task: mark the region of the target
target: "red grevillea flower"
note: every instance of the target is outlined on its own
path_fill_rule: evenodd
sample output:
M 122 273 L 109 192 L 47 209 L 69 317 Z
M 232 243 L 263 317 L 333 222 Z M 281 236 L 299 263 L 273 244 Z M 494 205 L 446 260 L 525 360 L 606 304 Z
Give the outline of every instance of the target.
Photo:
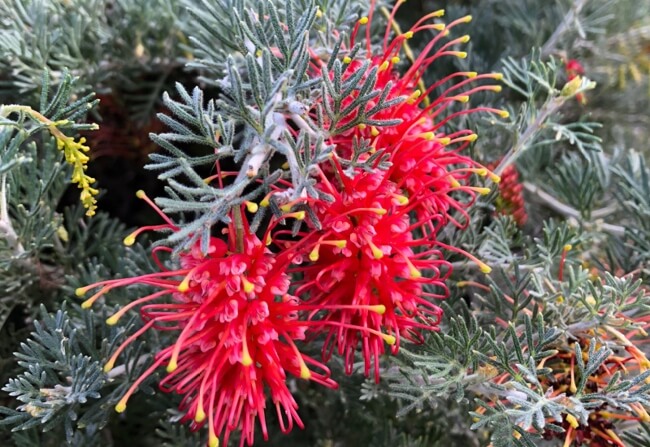
M 296 293 L 317 309 L 332 308 L 319 320 L 328 332 L 323 351 L 323 358 L 328 360 L 334 350 L 344 357 L 346 373 L 351 374 L 356 351 L 360 349 L 364 360 L 366 376 L 374 366 L 375 379 L 379 381 L 379 356 L 385 352 L 385 342 L 392 346 L 393 353 L 398 350 L 401 336 L 418 343 L 422 341 L 420 330 L 436 330 L 443 311 L 429 300 L 444 298 L 447 292 L 444 282 L 451 267 L 433 247 L 422 227 L 429 222 L 410 223 L 410 212 L 414 207 L 383 171 L 357 173 L 353 178 L 349 178 L 334 157 L 333 163 L 338 180 L 330 182 L 323 173 L 319 187 L 335 200 L 315 202 L 313 208 L 324 229 L 302 235 L 302 245 L 308 247 L 309 261 L 293 270 L 303 276 Z M 438 293 L 424 291 L 424 285 L 437 289 Z M 381 305 L 382 313 L 368 310 Z M 359 326 L 367 330 L 359 332 Z
M 360 26 L 366 25 L 366 62 L 344 58 L 345 68 L 341 75 L 344 81 L 356 75 L 364 63 L 370 62 L 362 81 L 375 69 L 376 74 L 375 89 L 388 92 L 381 100 L 390 107 L 377 107 L 376 100 L 372 100 L 363 111 L 356 109 L 330 129 L 337 153 L 342 156 L 350 155 L 355 137 L 369 140 L 373 150 L 383 150 L 390 158 L 389 178 L 410 198 L 418 196 L 415 211 L 419 218 L 429 217 L 436 220 L 451 221 L 462 228 L 468 220 L 465 210 L 477 193 L 487 193 L 490 189 L 468 186 L 472 175 L 488 176 L 497 183 L 500 178 L 469 157 L 460 153 L 478 137 L 471 130 L 460 130 L 445 134 L 447 124 L 463 115 L 481 112 L 495 113 L 503 117 L 509 116 L 507 111 L 486 107 L 472 107 L 445 114 L 452 103 L 467 103 L 472 94 L 481 91 L 501 91 L 501 85 L 479 85 L 477 81 L 502 79 L 501 73 L 479 74 L 472 72 L 459 72 L 451 74 L 425 88 L 422 77 L 428 67 L 440 58 L 447 56 L 466 57 L 466 53 L 453 50 L 455 46 L 470 41 L 467 35 L 441 43 L 456 25 L 470 22 L 471 16 L 462 17 L 448 24 L 426 22 L 444 15 L 444 10 L 436 11 L 421 18 L 409 31 L 402 33 L 393 18 L 402 1 L 397 2 L 390 16 L 381 48 L 377 51 L 370 44 L 370 23 L 374 10 L 374 2 L 372 0 L 369 17 L 360 19 L 352 33 L 350 47 L 354 45 Z M 406 42 L 416 33 L 428 30 L 438 32 L 417 56 L 413 56 Z M 337 131 L 356 119 L 362 111 L 368 122 L 388 122 L 397 124 L 378 126 L 360 125 L 341 132 Z M 397 71 L 401 53 L 405 53 L 412 63 L 403 75 Z M 362 93 L 354 90 L 343 103 L 342 107 L 352 104 Z M 460 201 L 453 191 L 465 191 L 470 200 Z M 452 210 L 466 217 L 462 222 L 457 222 L 451 215 Z M 396 35 L 390 40 L 391 30 L 396 30 Z M 432 101 L 429 97 L 434 94 L 438 95 Z
M 571 59 L 566 61 L 565 66 L 568 82 L 576 78 L 576 77 L 584 75 L 585 73 L 584 67 L 582 65 L 577 59 Z M 581 93 L 576 94 L 576 98 L 580 103 L 584 105 L 587 101 L 585 95 Z
M 184 420 L 191 421 L 191 428 L 196 430 L 207 423 L 210 447 L 218 446 L 218 434 L 222 434 L 225 445 L 232 431 L 241 430 L 241 444 L 252 445 L 257 418 L 265 440 L 267 436 L 266 408 L 268 395 L 283 432 L 289 432 L 294 425 L 303 426 L 297 411 L 297 405 L 286 383 L 289 375 L 316 382 L 330 388 L 336 387 L 326 366 L 300 352 L 294 341 L 303 340 L 310 322 L 301 320 L 301 311 L 310 309 L 288 293 L 290 281 L 286 271 L 290 256 L 288 252 L 273 254 L 248 228 L 244 221 L 238 238 L 234 223 L 226 228 L 227 241 L 211 238 L 208 254 L 203 254 L 198 246 L 180 255 L 180 267 L 176 270 L 167 270 L 157 261 L 161 268 L 160 272 L 136 277 L 104 281 L 78 289 L 79 296 L 91 289 L 101 288 L 82 305 L 87 307 L 114 288 L 132 285 L 149 285 L 159 290 L 129 304 L 108 319 L 108 324 L 115 324 L 128 310 L 139 306 L 144 326 L 125 340 L 106 364 L 106 371 L 111 369 L 120 353 L 132 342 L 149 329 L 179 331 L 174 343 L 156 353 L 153 363 L 132 385 L 116 406 L 118 413 L 125 410 L 127 401 L 136 388 L 161 365 L 167 365 L 167 375 L 160 381 L 160 389 L 184 396 L 179 408 L 185 412 Z M 167 223 L 153 228 L 177 230 L 176 226 L 140 191 L 139 195 L 161 214 Z M 141 229 L 125 239 L 128 246 Z M 163 302 L 158 300 L 165 296 L 171 299 Z

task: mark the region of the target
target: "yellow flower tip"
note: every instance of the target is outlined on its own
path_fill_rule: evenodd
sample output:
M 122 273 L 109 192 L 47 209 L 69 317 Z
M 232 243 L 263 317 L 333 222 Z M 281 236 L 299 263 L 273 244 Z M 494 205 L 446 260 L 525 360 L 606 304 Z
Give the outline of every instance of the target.
M 457 287 L 462 288 L 468 286 L 469 283 L 466 281 L 458 281 L 456 284 Z
M 260 206 L 264 207 L 268 207 L 270 203 L 269 199 L 270 198 L 266 197 L 260 202 Z
M 397 194 L 394 196 L 397 201 L 399 205 L 404 206 L 408 204 L 409 202 L 409 198 L 403 195 Z
M 372 126 L 371 129 L 371 135 L 374 137 L 378 136 L 380 133 L 378 129 L 374 126 Z
M 135 242 L 136 239 L 134 235 L 132 234 L 124 238 L 123 242 L 125 246 L 132 246 Z
M 219 447 L 219 440 L 217 436 L 212 433 L 210 433 L 208 447 Z
M 422 273 L 419 270 L 414 267 L 410 267 L 410 275 L 412 279 L 418 279 L 422 277 Z
M 241 364 L 242 363 L 243 366 L 247 367 L 252 365 L 253 361 L 253 360 L 247 350 L 243 353 Z
M 566 244 L 565 246 L 564 244 L 563 250 L 565 251 L 569 251 L 573 248 L 571 244 Z
M 135 195 L 137 196 L 135 197 L 142 199 L 146 197 L 146 193 L 142 190 L 138 190 Z
M 370 307 L 369 305 L 369 310 L 376 313 L 380 315 L 382 315 L 384 314 L 386 310 L 386 306 L 384 305 L 371 305 Z
M 471 79 L 477 77 L 478 75 L 478 73 L 476 72 L 467 72 L 466 75 L 466 77 Z
M 267 237 L 265 242 L 266 246 L 269 246 L 272 242 L 272 238 L 270 234 Z
M 465 23 L 468 23 L 472 21 L 473 17 L 470 15 L 468 15 L 464 17 L 459 20 L 463 22 Z
M 343 62 L 346 64 L 347 64 L 351 63 L 352 59 L 350 57 L 346 56 L 343 58 Z
M 204 420 L 205 420 L 206 415 L 202 407 L 200 405 L 197 410 L 195 415 L 194 420 L 196 423 L 200 423 Z
M 403 34 L 403 35 L 406 40 L 407 38 L 407 40 L 412 38 L 414 34 L 412 31 L 409 31 Z
M 294 214 L 295 219 L 300 220 L 304 220 L 304 219 L 306 215 L 305 211 L 299 211 L 295 213 Z
M 78 297 L 83 297 L 87 291 L 89 289 L 86 287 L 80 287 L 75 290 L 75 295 Z
M 491 191 L 491 189 L 486 187 L 474 187 L 475 191 L 479 193 L 481 195 L 486 195 L 490 193 Z
M 494 92 L 498 93 L 502 91 L 502 86 L 494 85 L 496 86 L 491 86 L 488 88 Z
M 346 247 L 347 243 L 347 241 L 345 240 L 337 240 L 332 242 L 334 243 L 334 244 L 337 248 L 342 249 Z
M 483 177 L 487 176 L 488 172 L 487 168 L 477 168 L 475 172 L 476 174 Z
M 500 183 L 501 179 L 502 178 L 498 175 L 492 172 L 491 172 L 488 174 L 491 181 L 497 184 Z
M 114 360 L 108 360 L 110 361 L 106 363 L 103 368 L 104 373 L 108 373 L 109 372 L 113 369 L 114 365 Z
M 400 58 L 396 56 L 395 56 L 391 58 L 391 62 L 394 64 L 396 64 L 400 62 Z
M 499 116 L 505 119 L 505 118 L 509 118 L 510 115 L 508 111 L 504 110 L 502 110 L 498 112 L 498 114 Z
M 290 166 L 288 162 L 284 162 L 281 166 L 281 168 L 286 170 L 289 169 Z
M 421 136 L 422 138 L 428 141 L 432 141 L 435 137 L 435 136 L 434 132 L 425 132 L 421 134 Z
M 258 206 L 256 203 L 248 201 L 246 201 L 244 202 L 249 213 L 255 213 L 257 212 L 259 207 Z
M 461 186 L 461 185 L 458 181 L 458 180 L 453 177 L 450 177 L 450 184 L 452 188 L 460 188 Z
M 571 414 L 567 414 L 565 420 L 566 418 L 567 422 L 571 425 L 571 427 L 575 429 L 578 428 L 579 424 L 579 423 L 576 418 L 572 415 Z
M 120 318 L 120 315 L 116 314 L 107 319 L 106 322 L 107 325 L 111 326 L 116 325 Z
M 359 130 L 365 130 L 367 126 L 364 124 L 362 123 L 357 126 Z
M 168 373 L 172 373 L 173 372 L 178 368 L 177 359 L 174 357 L 173 356 L 170 360 L 169 364 L 167 365 L 166 370 Z
M 317 261 L 319 258 L 319 254 L 318 247 L 316 247 L 310 252 L 309 257 L 309 259 L 313 262 Z
M 466 43 L 470 41 L 470 37 L 469 35 L 465 35 L 461 37 L 460 36 L 459 41 L 462 43 Z
M 126 402 L 122 401 L 120 401 L 115 407 L 115 411 L 118 413 L 123 413 L 126 409 Z
M 253 283 L 249 281 L 244 277 L 242 276 L 243 289 L 245 293 L 251 293 L 254 291 L 255 287 Z
M 323 15 L 322 11 L 321 11 L 320 7 L 317 7 L 316 16 L 317 18 L 321 18 Z
M 360 25 L 364 25 L 367 24 L 369 20 L 368 17 L 363 17 L 359 19 L 358 22 Z
M 444 138 L 439 138 L 437 141 L 441 144 L 446 146 L 447 145 L 451 143 L 451 138 L 447 137 L 442 137 Z
M 492 269 L 491 267 L 486 264 L 482 262 L 478 262 L 480 263 L 478 264 L 481 271 L 482 272 L 486 274 L 487 274 L 491 273 Z
M 395 336 L 387 334 L 382 334 L 382 337 L 387 344 L 392 346 L 393 345 L 396 343 L 396 339 Z
M 283 205 L 279 208 L 284 212 L 289 212 L 291 209 L 292 205 L 290 204 L 286 204 L 284 205 Z
M 371 244 L 371 250 L 375 259 L 378 259 L 376 260 L 383 258 L 384 255 L 382 251 L 377 247 L 373 244 L 372 246 Z
M 455 52 L 455 54 L 458 58 L 463 59 L 465 59 L 467 56 L 467 52 L 459 51 L 460 52 Z
M 458 95 L 460 96 L 455 96 L 454 99 L 458 102 L 463 103 L 467 103 L 469 100 L 469 96 L 467 95 Z
M 446 29 L 446 25 L 442 23 L 438 23 L 436 24 L 432 24 L 430 27 L 435 30 L 438 31 L 442 31 Z
M 312 373 L 304 362 L 301 362 L 300 371 L 300 377 L 301 379 L 308 380 L 312 377 Z
M 93 304 L 95 300 L 95 298 L 90 298 L 82 303 L 81 305 L 82 309 L 89 309 Z
M 440 10 L 435 11 L 430 15 L 433 17 L 443 17 L 445 13 L 445 11 L 444 9 L 440 9 Z
M 384 61 L 380 66 L 379 68 L 379 72 L 381 72 L 387 70 L 389 67 L 389 63 L 388 61 Z
M 387 212 L 387 210 L 382 208 L 376 208 L 372 210 L 379 215 L 385 215 Z

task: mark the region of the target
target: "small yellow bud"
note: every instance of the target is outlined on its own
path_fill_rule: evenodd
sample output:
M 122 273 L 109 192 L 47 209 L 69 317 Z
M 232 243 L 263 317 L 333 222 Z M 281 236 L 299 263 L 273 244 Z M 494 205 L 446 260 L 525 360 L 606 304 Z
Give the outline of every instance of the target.
M 435 30 L 438 31 L 442 31 L 446 29 L 446 25 L 442 23 L 437 23 L 439 24 L 432 24 L 430 27 Z
M 358 20 L 359 25 L 360 24 L 363 25 L 367 24 L 369 20 L 368 17 L 363 17 Z
M 142 190 L 138 190 L 135 195 L 137 196 L 135 197 L 142 199 L 146 197 L 146 195 L 144 191 Z
M 387 70 L 389 67 L 389 63 L 388 61 L 384 61 L 380 66 L 379 68 L 379 72 L 381 72 Z
M 572 245 L 570 244 L 566 244 L 565 246 L 564 244 L 563 250 L 566 251 L 570 251 L 572 249 Z
M 467 72 L 466 75 L 466 77 L 472 79 L 470 78 L 474 78 L 479 74 L 476 72 Z
M 208 446 L 211 447 L 219 447 L 219 440 L 214 433 L 210 432 L 209 437 L 209 442 Z
M 247 349 L 246 349 L 243 354 L 241 364 L 242 362 L 242 365 L 247 367 L 251 365 L 252 365 L 253 361 Z
M 205 419 L 206 415 L 202 407 L 203 406 L 199 406 L 196 412 L 194 420 L 198 423 L 202 422 Z
M 350 57 L 346 56 L 343 58 L 343 62 L 346 64 L 347 64 L 351 63 L 352 59 Z
M 396 56 L 395 56 L 391 58 L 391 62 L 394 64 L 396 64 L 400 62 L 400 58 Z
M 577 93 L 580 88 L 582 84 L 582 76 L 577 76 L 565 84 L 561 91 L 561 95 L 565 97 L 569 97 L 573 96 Z
M 378 314 L 382 315 L 385 313 L 386 309 L 385 305 L 371 305 L 373 306 L 369 306 L 369 310 Z
M 362 131 L 366 129 L 367 126 L 364 124 L 362 123 L 357 126 L 359 130 L 363 130 Z
M 307 366 L 304 362 L 305 361 L 301 361 L 300 370 L 300 378 L 306 380 L 310 379 L 312 375 L 311 372 Z
M 313 262 L 317 261 L 319 258 L 319 246 L 317 246 L 310 252 L 309 257 L 309 259 Z
M 579 426 L 579 424 L 577 420 L 573 415 L 569 414 L 567 414 L 565 419 L 566 419 L 569 424 L 575 429 Z
M 127 246 L 132 246 L 135 242 L 136 239 L 135 239 L 134 235 L 130 235 L 126 237 L 125 237 L 123 241 L 124 245 Z
M 469 96 L 467 95 L 459 95 L 461 96 L 456 96 L 452 99 L 454 99 L 458 102 L 463 103 L 467 103 L 469 100 Z
M 396 343 L 396 339 L 394 336 L 386 334 L 382 334 L 384 335 L 382 337 L 387 344 L 392 346 L 393 345 Z
M 87 288 L 85 287 L 80 287 L 75 290 L 75 295 L 79 297 L 83 297 L 85 294 L 87 290 Z
M 508 111 L 504 110 L 500 110 L 498 113 L 500 117 L 505 118 L 503 119 L 509 118 L 510 115 Z
M 120 316 L 116 314 L 110 317 L 106 320 L 106 324 L 110 326 L 117 324 L 118 320 L 119 322 Z
M 115 407 L 115 411 L 118 413 L 123 413 L 126 409 L 126 402 L 120 401 Z
M 374 137 L 378 136 L 380 133 L 378 129 L 374 126 L 372 126 L 371 129 L 371 135 Z
M 258 206 L 256 203 L 248 201 L 246 201 L 244 202 L 249 213 L 254 213 L 258 211 Z
M 172 357 L 170 360 L 169 364 L 167 365 L 166 370 L 169 374 L 170 373 L 176 370 L 178 366 L 176 357 Z
M 249 281 L 244 277 L 242 275 L 241 279 L 243 284 L 243 289 L 245 293 L 251 293 L 254 291 L 255 287 L 253 283 Z
M 468 15 L 460 19 L 462 21 L 466 23 L 468 23 L 472 21 L 473 17 L 470 15 Z
M 114 360 L 111 359 L 111 360 L 104 365 L 103 369 L 104 373 L 108 373 L 109 372 L 113 369 L 114 365 Z
M 482 262 L 478 262 L 480 263 L 478 264 L 480 269 L 483 273 L 488 274 L 492 271 L 492 268 L 486 264 Z
M 461 59 L 465 59 L 467 56 L 467 52 L 459 51 L 457 52 L 453 52 L 454 55 Z
M 462 43 L 466 43 L 470 41 L 470 37 L 469 35 L 465 35 L 461 37 L 460 36 L 459 41 Z
M 413 36 L 413 32 L 411 31 L 409 31 L 403 34 L 403 35 L 405 39 L 411 39 Z

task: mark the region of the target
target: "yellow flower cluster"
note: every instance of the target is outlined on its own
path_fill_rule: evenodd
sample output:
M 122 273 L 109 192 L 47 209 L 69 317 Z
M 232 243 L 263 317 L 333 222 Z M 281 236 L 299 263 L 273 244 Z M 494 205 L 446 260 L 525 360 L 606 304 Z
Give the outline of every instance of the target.
M 66 162 L 73 167 L 73 171 L 71 179 L 73 183 L 76 183 L 81 190 L 80 198 L 83 205 L 87 210 L 86 215 L 93 216 L 97 207 L 95 197 L 98 193 L 97 189 L 90 187 L 96 180 L 85 173 L 89 157 L 85 154 L 89 151 L 89 147 L 85 145 L 86 139 L 83 137 L 76 141 L 71 137 L 64 135 L 56 126 L 62 124 L 66 121 L 52 122 L 49 126 L 50 133 L 55 137 L 58 149 L 63 151 Z

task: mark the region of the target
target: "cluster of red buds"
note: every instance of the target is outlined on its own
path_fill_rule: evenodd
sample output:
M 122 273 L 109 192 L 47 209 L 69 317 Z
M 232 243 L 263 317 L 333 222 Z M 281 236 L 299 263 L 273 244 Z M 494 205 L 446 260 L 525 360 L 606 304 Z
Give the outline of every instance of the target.
M 501 180 L 499 184 L 499 195 L 495 202 L 495 206 L 497 214 L 512 216 L 516 223 L 522 228 L 528 220 L 523 193 L 523 186 L 519 178 L 519 173 L 514 165 L 510 165 L 505 168 L 501 174 Z M 488 168 L 492 169 L 497 166 L 489 165 Z
M 375 7 L 372 1 L 369 16 L 359 19 L 342 54 L 353 47 L 361 29 L 366 25 L 366 59 L 371 64 L 366 73 L 377 72 L 375 88 L 387 92 L 380 100 L 389 105 L 374 112 L 373 103 L 363 111 L 367 122 L 398 122 L 389 126 L 358 125 L 345 127 L 360 113 L 357 109 L 338 123 L 322 122 L 334 150 L 328 160 L 314 169 L 315 188 L 323 194 L 288 201 L 290 182 L 278 181 L 259 203 L 245 202 L 229 211 L 230 223 L 222 229 L 223 238 L 212 237 L 207 254 L 197 246 L 180 254 L 177 269 L 169 270 L 158 257 L 171 249 L 156 247 L 152 254 L 161 271 L 137 277 L 104 281 L 78 289 L 78 295 L 98 289 L 82 306 L 88 307 L 112 289 L 132 285 L 150 285 L 157 291 L 128 304 L 107 320 L 114 325 L 127 311 L 138 307 L 144 326 L 125 340 L 105 366 L 108 372 L 125 348 L 149 329 L 177 332 L 174 343 L 156 353 L 153 362 L 121 399 L 115 409 L 123 413 L 129 398 L 140 384 L 163 365 L 168 374 L 160 381 L 160 389 L 183 396 L 180 408 L 193 430 L 207 425 L 210 447 L 219 446 L 219 436 L 226 444 L 232 431 L 241 431 L 241 444 L 253 445 L 256 420 L 267 439 L 266 409 L 273 407 L 283 433 L 302 425 L 288 382 L 290 376 L 336 388 L 325 363 L 335 354 L 343 357 L 346 372 L 351 375 L 358 352 L 362 356 L 365 375 L 380 378 L 380 357 L 387 351 L 396 354 L 402 341 L 422 342 L 424 332 L 437 330 L 442 311 L 434 302 L 447 296 L 446 280 L 452 267 L 441 251 L 461 252 L 488 274 L 490 267 L 473 256 L 438 240 L 439 230 L 448 224 L 465 227 L 468 218 L 466 210 L 478 194 L 486 194 L 490 188 L 470 186 L 473 176 L 485 176 L 498 183 L 499 177 L 461 152 L 478 137 L 467 129 L 445 134 L 446 123 L 461 115 L 485 111 L 506 117 L 508 112 L 481 106 L 448 113 L 452 103 L 467 103 L 472 92 L 500 90 L 500 86 L 478 82 L 500 79 L 500 74 L 454 73 L 424 89 L 422 78 L 426 68 L 444 56 L 466 57 L 466 53 L 453 49 L 469 40 L 468 35 L 439 44 L 455 26 L 471 21 L 469 15 L 447 24 L 436 22 L 443 10 L 426 15 L 405 33 L 400 31 L 393 18 L 402 1 L 398 1 L 389 18 L 383 44 L 378 52 L 370 43 L 370 25 Z M 356 141 L 366 140 L 371 148 L 366 160 L 376 151 L 383 151 L 375 166 L 354 167 L 347 162 Z M 250 230 L 247 215 L 273 202 L 283 214 L 273 216 L 261 235 Z M 140 228 L 124 240 L 131 245 L 138 233 L 148 230 L 178 231 L 178 227 L 141 192 L 137 194 L 158 211 L 165 224 Z M 428 30 L 439 32 L 415 58 L 406 43 L 416 33 Z M 325 338 L 320 361 L 300 351 L 321 334 Z M 357 75 L 363 61 L 344 56 L 342 79 Z M 301 232 L 293 233 L 282 224 L 291 218 L 301 221 Z M 397 70 L 401 52 L 412 60 L 404 75 Z M 343 109 L 365 93 L 352 90 Z M 326 63 L 314 55 L 311 65 L 317 69 Z M 427 98 L 440 87 L 444 91 L 434 100 Z M 388 161 L 389 168 L 379 167 L 380 161 Z

